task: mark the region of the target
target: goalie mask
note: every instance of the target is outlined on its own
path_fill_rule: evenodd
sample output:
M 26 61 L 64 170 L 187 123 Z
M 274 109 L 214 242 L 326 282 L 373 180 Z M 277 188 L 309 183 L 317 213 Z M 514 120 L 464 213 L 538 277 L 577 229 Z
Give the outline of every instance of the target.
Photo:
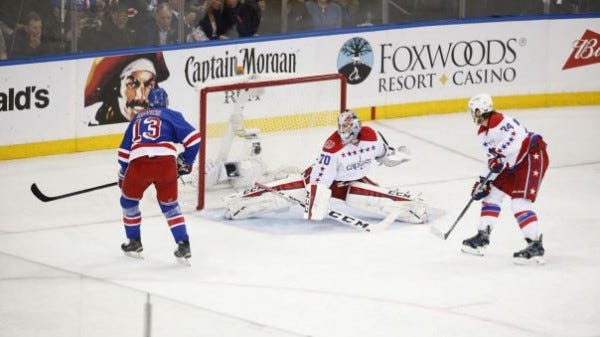
M 493 106 L 493 102 L 490 94 L 482 93 L 471 98 L 468 104 L 468 110 L 472 117 L 474 122 L 479 125 L 480 124 L 489 117 L 490 114 L 494 111 Z
M 361 128 L 361 122 L 355 112 L 349 110 L 345 110 L 339 115 L 338 120 L 338 133 L 341 138 L 344 145 L 356 141 L 360 132 Z
M 164 89 L 160 88 L 154 88 L 149 92 L 148 97 L 148 103 L 150 108 L 158 108 L 167 107 L 168 105 L 168 95 L 166 91 Z

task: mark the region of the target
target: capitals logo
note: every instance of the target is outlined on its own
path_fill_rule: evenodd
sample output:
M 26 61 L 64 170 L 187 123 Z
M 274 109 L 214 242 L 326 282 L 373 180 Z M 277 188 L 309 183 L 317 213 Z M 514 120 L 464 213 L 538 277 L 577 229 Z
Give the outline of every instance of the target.
M 373 63 L 373 50 L 368 41 L 360 37 L 354 37 L 345 42 L 338 55 L 337 64 L 339 73 L 344 74 L 347 80 L 347 83 L 352 85 L 361 83 L 368 77 L 372 69 Z

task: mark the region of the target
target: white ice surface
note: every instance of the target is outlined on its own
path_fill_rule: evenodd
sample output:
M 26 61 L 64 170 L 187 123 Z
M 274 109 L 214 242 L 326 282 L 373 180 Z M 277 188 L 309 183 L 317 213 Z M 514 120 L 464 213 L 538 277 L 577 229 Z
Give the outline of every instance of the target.
M 543 266 L 515 266 L 511 254 L 526 246 L 506 199 L 486 257 L 476 257 L 460 253 L 460 242 L 475 233 L 480 205 L 474 203 L 446 242 L 430 234 L 430 225 L 444 229 L 451 225 L 469 198 L 472 183 L 484 168 L 473 124 L 465 113 L 366 122 L 383 132 L 391 144 L 407 144 L 414 160 L 397 168 L 376 167 L 369 176 L 381 184 L 419 191 L 430 206 L 431 222 L 422 226 L 396 222 L 384 233 L 364 233 L 329 220 L 322 223 L 305 223 L 297 206 L 287 212 L 239 222 L 224 220 L 220 198 L 232 190 L 219 190 L 208 193 L 208 210 L 195 212 L 192 192 L 183 187 L 182 202 L 191 239 L 193 256 L 191 269 L 177 264 L 171 254 L 175 245 L 150 189 L 142 202 L 144 261 L 124 257 L 118 247 L 124 240 L 118 188 L 114 187 L 46 203 L 39 202 L 28 189 L 34 181 L 50 196 L 116 181 L 116 151 L 102 151 L 0 162 L 0 336 L 144 336 L 144 305 L 149 298 L 152 305 L 151 336 L 313 336 L 317 337 L 412 336 L 529 336 L 582 337 L 600 336 L 600 219 L 594 208 L 600 205 L 600 106 L 504 111 L 543 135 L 549 145 L 550 166 L 535 207 L 543 230 L 547 264 Z M 289 149 L 264 146 L 278 165 L 289 164 L 302 167 L 309 165 L 331 128 L 265 136 L 265 143 L 275 137 L 279 143 L 291 145 Z M 352 212 L 336 202 L 333 207 Z

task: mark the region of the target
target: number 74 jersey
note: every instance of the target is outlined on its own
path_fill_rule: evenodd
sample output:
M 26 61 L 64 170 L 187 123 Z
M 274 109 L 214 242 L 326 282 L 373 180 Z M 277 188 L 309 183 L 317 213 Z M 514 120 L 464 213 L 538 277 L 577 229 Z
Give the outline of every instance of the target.
M 521 162 L 528 152 L 529 146 L 533 135 L 515 118 L 498 112 L 491 113 L 487 126 L 480 126 L 478 133 L 479 140 L 488 158 L 493 158 L 498 156 L 502 158 L 503 162 L 508 163 L 509 167 L 513 167 Z

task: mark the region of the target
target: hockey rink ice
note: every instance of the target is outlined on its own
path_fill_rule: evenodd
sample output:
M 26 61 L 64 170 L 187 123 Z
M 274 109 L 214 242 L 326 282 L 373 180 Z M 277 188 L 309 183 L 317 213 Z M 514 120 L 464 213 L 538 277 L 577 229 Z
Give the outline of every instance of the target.
M 47 195 L 56 195 L 117 181 L 116 149 L 0 162 L 0 337 L 154 336 L 260 337 L 264 336 L 363 337 L 437 336 L 534 337 L 600 337 L 600 153 L 600 106 L 503 111 L 545 137 L 551 162 L 535 207 L 544 235 L 546 266 L 517 266 L 512 263 L 512 253 L 526 246 L 510 209 L 508 197 L 484 258 L 460 253 L 461 240 L 476 234 L 480 203 L 474 203 L 446 241 L 432 235 L 429 227 L 449 228 L 469 199 L 471 186 L 485 165 L 475 134 L 476 128 L 467 112 L 364 122 L 381 131 L 392 145 L 408 145 L 414 159 L 396 168 L 376 167 L 369 176 L 382 185 L 420 192 L 429 206 L 430 222 L 421 226 L 396 222 L 384 232 L 365 233 L 330 220 L 320 223 L 305 223 L 299 206 L 292 206 L 290 211 L 244 221 L 224 221 L 221 199 L 231 189 L 219 189 L 208 192 L 208 209 L 197 213 L 190 186 L 182 186 L 182 207 L 186 217 L 193 255 L 190 268 L 178 264 L 172 254 L 175 244 L 150 188 L 141 204 L 144 260 L 125 257 L 119 247 L 125 241 L 117 186 L 46 203 L 37 200 L 28 189 L 34 181 Z M 311 163 L 333 127 L 292 133 L 263 135 L 265 156 L 274 159 L 274 167 L 287 164 L 303 167 Z M 335 202 L 330 207 L 376 222 L 370 215 L 356 213 Z M 280 148 L 268 145 L 275 140 Z

